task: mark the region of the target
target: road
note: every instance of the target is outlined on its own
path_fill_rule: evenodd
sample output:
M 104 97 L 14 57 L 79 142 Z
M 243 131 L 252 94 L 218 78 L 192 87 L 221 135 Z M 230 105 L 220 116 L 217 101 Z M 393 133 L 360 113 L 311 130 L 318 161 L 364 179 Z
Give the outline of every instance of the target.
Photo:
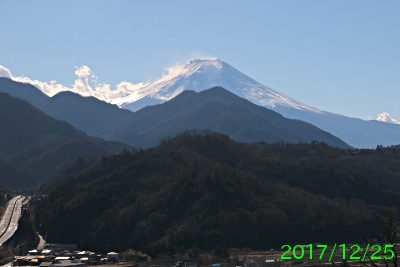
M 20 197 L 21 196 L 17 196 L 12 199 L 6 204 L 6 210 L 4 214 L 3 218 L 0 224 L 0 236 L 2 236 L 6 230 L 8 226 L 13 213 L 13 210 L 16 202 Z
M 22 196 L 17 196 L 12 199 L 11 199 L 7 205 L 7 208 L 5 212 L 2 220 L 0 224 L 0 246 L 8 240 L 14 234 L 18 227 L 18 221 L 21 215 L 21 211 L 23 202 L 26 198 Z
M 46 242 L 40 234 L 38 234 L 40 241 L 37 247 L 37 250 L 42 250 L 46 244 Z

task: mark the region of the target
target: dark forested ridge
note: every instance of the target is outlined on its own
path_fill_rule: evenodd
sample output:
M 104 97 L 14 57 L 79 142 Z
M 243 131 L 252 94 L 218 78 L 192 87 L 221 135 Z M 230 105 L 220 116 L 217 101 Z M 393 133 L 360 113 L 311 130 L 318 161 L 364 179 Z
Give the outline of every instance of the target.
M 130 146 L 118 142 L 106 141 L 100 138 L 87 137 L 83 138 L 78 138 L 70 140 L 60 139 L 54 139 L 44 142 L 13 155 L 8 160 L 8 162 L 34 177 L 37 181 L 36 187 L 50 180 L 59 172 L 61 172 L 73 162 L 83 156 L 88 157 L 94 157 L 99 160 L 104 155 L 111 155 L 114 153 L 119 153 L 125 148 L 130 148 Z M 33 187 L 19 181 L 13 188 L 6 183 L 11 189 L 22 188 L 28 188 Z
M 36 204 L 36 217 L 38 228 L 48 232 L 48 241 L 55 242 L 66 240 L 79 243 L 83 249 L 104 250 L 107 243 L 112 250 L 123 250 L 130 247 L 143 249 L 153 255 L 163 252 L 174 253 L 181 248 L 191 248 L 194 244 L 203 249 L 211 249 L 222 243 L 230 247 L 268 248 L 288 243 L 295 244 L 315 242 L 325 243 L 354 241 L 360 238 L 358 226 L 360 222 L 371 223 L 374 219 L 377 208 L 400 206 L 399 182 L 400 154 L 398 148 L 381 148 L 374 150 L 346 150 L 332 147 L 324 143 L 314 142 L 310 144 L 259 143 L 251 144 L 240 143 L 230 140 L 228 136 L 207 131 L 203 132 L 185 132 L 171 139 L 161 141 L 158 147 L 145 150 L 125 150 L 122 154 L 106 157 L 76 176 L 69 176 L 47 186 L 43 193 L 49 196 Z

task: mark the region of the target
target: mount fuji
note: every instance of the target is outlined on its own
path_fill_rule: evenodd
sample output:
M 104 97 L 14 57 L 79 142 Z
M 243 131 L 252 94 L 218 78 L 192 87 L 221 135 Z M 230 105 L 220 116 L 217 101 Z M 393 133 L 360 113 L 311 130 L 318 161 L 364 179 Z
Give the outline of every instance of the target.
M 193 60 L 182 66 L 169 69 L 169 73 L 156 81 L 152 83 L 146 84 L 139 86 L 135 93 L 122 97 L 114 99 L 111 103 L 123 108 L 136 111 L 146 106 L 159 104 L 171 99 L 178 95 L 185 90 L 191 90 L 198 92 L 217 86 L 223 87 L 238 96 L 247 99 L 255 104 L 269 108 L 280 113 L 286 117 L 306 121 L 338 137 L 347 143 L 358 148 L 374 148 L 378 145 L 390 146 L 400 144 L 400 125 L 393 124 L 377 121 L 366 121 L 361 119 L 353 118 L 325 111 L 306 105 L 254 80 L 220 59 L 205 59 L 201 60 Z
M 170 68 L 168 74 L 154 82 L 139 87 L 135 93 L 121 98 L 114 99 L 111 103 L 130 110 L 136 111 L 146 106 L 151 105 L 158 104 L 173 98 L 185 90 L 190 90 L 198 92 L 217 86 L 223 87 L 231 92 L 256 104 L 267 107 L 274 107 L 278 105 L 289 107 L 300 110 L 311 111 L 317 113 L 325 113 L 322 111 L 304 104 L 289 97 L 264 85 L 247 76 L 220 59 L 205 59 L 203 60 L 193 60 L 180 67 Z

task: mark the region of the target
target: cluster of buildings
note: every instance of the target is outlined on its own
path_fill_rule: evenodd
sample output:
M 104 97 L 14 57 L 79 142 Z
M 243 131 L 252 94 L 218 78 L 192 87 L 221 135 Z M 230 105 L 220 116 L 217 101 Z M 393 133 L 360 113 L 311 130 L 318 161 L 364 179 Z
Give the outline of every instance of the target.
M 70 244 L 47 244 L 46 249 L 40 250 L 31 250 L 27 256 L 16 256 L 13 261 L 12 266 L 19 266 L 52 267 L 86 267 L 92 265 L 117 264 L 121 258 L 116 252 L 110 252 L 106 254 L 100 254 L 88 251 L 78 251 L 76 245 Z M 175 264 L 167 263 L 151 263 L 151 266 L 171 266 L 175 265 L 175 267 L 197 267 L 201 266 L 216 267 L 286 267 L 286 265 L 294 267 L 322 267 L 341 266 L 345 267 L 360 266 L 360 261 L 334 262 L 325 263 L 319 262 L 288 262 L 279 258 L 271 259 L 274 257 L 261 256 L 253 255 L 242 261 L 233 262 L 229 260 L 222 263 L 216 263 L 209 265 L 210 263 L 204 265 L 195 260 L 181 260 Z
M 89 265 L 97 265 L 101 264 L 114 263 L 118 261 L 118 253 L 112 252 L 105 254 L 100 254 L 88 251 L 80 251 L 76 250 L 77 246 L 72 244 L 66 246 L 65 244 L 48 244 L 47 248 L 43 250 L 33 250 L 29 251 L 28 255 L 24 256 L 16 256 L 13 261 L 13 266 L 27 266 L 50 267 L 85 267 Z

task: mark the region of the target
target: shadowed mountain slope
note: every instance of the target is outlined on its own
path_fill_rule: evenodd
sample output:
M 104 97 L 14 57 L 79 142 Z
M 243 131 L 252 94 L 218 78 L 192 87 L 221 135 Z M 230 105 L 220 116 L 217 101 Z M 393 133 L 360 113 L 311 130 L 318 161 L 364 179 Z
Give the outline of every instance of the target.
M 299 142 L 324 141 L 334 146 L 349 147 L 344 142 L 314 127 L 305 127 L 304 123 L 299 121 L 283 119 L 280 115 L 259 107 L 228 92 L 220 92 L 218 96 L 210 93 L 188 96 L 186 91 L 171 104 L 159 105 L 154 109 L 133 113 L 92 97 L 86 97 L 70 92 L 61 92 L 51 98 L 41 93 L 39 89 L 31 85 L 19 83 L 3 78 L 0 82 L 0 91 L 6 91 L 18 97 L 22 97 L 56 119 L 64 120 L 85 133 L 101 137 L 110 140 L 116 140 L 138 146 L 147 147 L 156 145 L 160 139 L 190 129 L 208 129 L 227 134 L 235 140 L 246 142 L 263 141 L 271 142 L 283 140 L 291 142 Z
M 27 186 L 24 188 L 32 188 L 38 186 L 38 182 L 37 178 L 24 171 L 19 169 L 19 168 L 12 165 L 1 159 L 0 160 L 0 183 L 10 190 L 20 189 L 22 184 L 23 185 Z
M 85 134 L 71 126 L 67 122 L 59 121 L 51 117 L 42 111 L 36 108 L 25 101 L 5 93 L 0 93 L 0 151 L 4 154 L 9 156 L 32 146 L 51 139 L 69 139 L 80 138 L 86 136 Z
M 119 153 L 125 148 L 131 148 L 130 146 L 118 142 L 108 141 L 99 138 L 85 137 L 86 138 L 67 139 L 53 139 L 39 144 L 29 148 L 14 155 L 9 158 L 8 162 L 34 177 L 38 181 L 34 186 L 38 186 L 52 179 L 57 173 L 61 172 L 72 163 L 82 157 L 86 157 L 98 159 L 106 155 L 111 155 L 115 153 Z M 29 188 L 25 184 L 23 188 Z
M 109 155 L 115 153 L 120 153 L 124 147 L 131 148 L 130 146 L 118 142 L 106 141 L 102 139 L 88 136 L 75 128 L 66 122 L 57 120 L 35 107 L 25 101 L 5 93 L 0 93 L 0 149 L 1 157 L 8 162 L 0 165 L 0 173 L 5 175 L 1 182 L 13 189 L 27 188 L 36 187 L 50 179 L 64 166 L 82 156 L 89 156 L 99 158 L 104 155 Z M 18 176 L 15 180 L 11 178 Z
M 97 133 L 102 130 L 132 114 L 130 110 L 120 109 L 118 106 L 110 104 L 93 97 L 84 97 L 78 94 L 70 92 L 61 92 L 46 100 L 40 105 L 40 109 L 60 120 L 64 120 L 68 122 L 73 126 L 83 131 L 88 134 L 97 136 Z

